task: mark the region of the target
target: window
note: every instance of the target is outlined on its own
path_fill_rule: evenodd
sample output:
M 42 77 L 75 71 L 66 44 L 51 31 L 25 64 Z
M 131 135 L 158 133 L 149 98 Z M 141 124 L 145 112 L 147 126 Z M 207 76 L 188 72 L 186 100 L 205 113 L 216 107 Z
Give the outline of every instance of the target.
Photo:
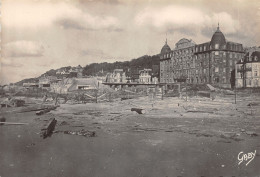
M 219 49 L 219 44 L 215 44 L 215 49 Z
M 215 67 L 215 71 L 216 73 L 219 72 L 219 68 L 217 67 Z
M 230 58 L 232 58 L 232 53 L 230 53 Z
M 256 71 L 254 71 L 254 76 L 258 76 L 258 72 Z
M 231 59 L 230 61 L 230 66 L 232 66 L 232 62 L 233 63 Z
M 226 52 L 223 52 L 223 56 L 226 56 Z
M 217 52 L 216 50 L 215 55 L 218 56 L 219 54 L 218 50 Z
M 223 68 L 223 72 L 226 72 L 226 68 Z
M 259 85 L 259 80 L 257 79 L 255 79 L 255 84 L 254 84 L 257 88 Z
M 223 77 L 223 83 L 226 83 L 226 79 L 227 78 Z
M 204 51 L 206 51 L 206 46 L 204 46 Z

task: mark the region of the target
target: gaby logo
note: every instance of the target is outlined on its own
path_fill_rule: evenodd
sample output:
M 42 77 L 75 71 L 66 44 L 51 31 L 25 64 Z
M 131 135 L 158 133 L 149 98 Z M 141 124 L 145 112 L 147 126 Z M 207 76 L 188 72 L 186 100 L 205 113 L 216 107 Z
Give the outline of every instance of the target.
M 238 159 L 239 161 L 238 165 L 240 165 L 243 161 L 247 162 L 246 165 L 246 166 L 254 159 L 256 154 L 256 150 L 253 152 L 246 153 L 242 152 L 241 151 L 238 155 Z

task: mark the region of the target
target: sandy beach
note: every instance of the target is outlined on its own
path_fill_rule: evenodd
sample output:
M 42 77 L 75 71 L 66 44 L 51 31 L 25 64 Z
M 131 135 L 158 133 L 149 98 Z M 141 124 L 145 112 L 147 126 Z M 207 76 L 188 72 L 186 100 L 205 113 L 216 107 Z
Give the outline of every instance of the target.
M 248 102 L 246 98 L 236 104 L 232 103 L 229 98 L 217 98 L 213 101 L 208 98 L 191 98 L 187 101 L 177 98 L 152 99 L 147 97 L 112 102 L 77 104 L 63 104 L 55 110 L 40 116 L 35 116 L 35 111 L 29 112 L 21 112 L 26 108 L 2 108 L 1 112 L 8 122 L 19 122 L 28 123 L 28 125 L 0 125 L 0 138 L 1 142 L 0 155 L 0 177 L 25 177 L 29 176 L 48 177 L 62 176 L 67 177 L 104 176 L 140 176 L 144 177 L 161 176 L 258 176 L 260 172 L 258 165 L 260 161 L 259 154 L 260 148 L 259 137 L 260 131 L 259 127 L 260 123 L 258 106 L 250 107 L 246 106 Z M 40 135 L 41 129 L 47 123 L 50 118 L 54 118 L 58 121 L 52 136 L 43 139 Z M 254 152 L 256 149 L 256 154 L 253 160 L 247 165 L 248 160 L 238 165 L 238 154 L 241 152 L 245 153 Z M 66 132 L 78 132 L 82 130 L 96 132 L 94 137 L 66 134 Z M 145 114 L 139 114 L 130 110 L 134 107 L 145 109 Z M 26 109 L 36 105 L 29 104 Z M 37 102 L 34 98 L 31 102 Z

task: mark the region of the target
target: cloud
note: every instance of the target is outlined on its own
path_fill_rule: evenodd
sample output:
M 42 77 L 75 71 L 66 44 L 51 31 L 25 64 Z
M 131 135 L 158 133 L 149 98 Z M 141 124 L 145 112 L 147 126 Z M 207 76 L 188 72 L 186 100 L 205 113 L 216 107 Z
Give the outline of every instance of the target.
M 9 58 L 2 58 L 1 60 L 1 64 L 3 67 L 7 67 L 5 66 L 10 67 L 21 67 L 24 65 L 21 63 L 16 62 Z
M 86 28 L 82 25 L 82 24 L 77 21 L 73 19 L 67 19 L 63 18 L 63 19 L 56 20 L 56 21 L 55 23 L 60 26 L 66 29 L 77 29 L 81 30 Z
M 38 29 L 44 27 L 50 27 L 55 24 L 65 29 L 88 29 L 93 30 L 111 28 L 119 29 L 119 23 L 116 17 L 111 16 L 107 15 L 99 15 L 91 14 L 78 8 L 72 3 L 58 2 L 60 3 L 36 2 L 29 2 L 25 3 L 13 2 L 8 2 L 8 1 L 4 3 L 3 14 L 3 27 L 29 28 Z
M 42 44 L 38 42 L 32 41 L 27 41 L 21 40 L 23 41 L 16 41 L 8 43 L 3 46 L 3 56 L 8 57 L 36 57 L 43 56 L 44 50 L 44 48 Z
M 189 35 L 193 36 L 200 33 L 207 36 L 214 34 L 212 32 L 216 30 L 217 24 L 219 21 L 222 29 L 227 34 L 234 34 L 240 29 L 240 25 L 239 21 L 234 19 L 230 14 L 226 12 L 210 13 L 202 12 L 204 11 L 199 9 L 188 7 L 171 5 L 171 6 L 159 8 L 151 7 L 147 8 L 136 15 L 134 20 L 136 25 L 140 27 L 149 26 L 158 30 L 162 32 L 162 31 L 167 32 L 174 33 L 174 31 L 178 31 L 185 35 Z
M 7 1 L 3 3 L 2 16 L 4 17 L 2 20 L 3 26 L 11 27 L 30 28 L 38 28 L 46 26 L 50 26 L 54 20 L 65 15 L 69 15 L 73 16 L 73 14 L 78 14 L 79 10 L 70 5 L 69 5 L 65 3 L 53 3 L 32 1 L 30 2 L 9 2 Z
M 65 29 L 69 29 L 88 30 L 109 30 L 107 31 L 114 30 L 116 31 L 121 28 L 118 27 L 118 22 L 116 18 L 111 16 L 94 16 L 87 14 L 78 14 L 78 16 L 76 17 L 66 17 L 58 18 L 54 23 L 61 27 Z
M 229 13 L 225 12 L 222 12 L 218 13 L 214 13 L 210 16 L 206 16 L 204 24 L 204 28 L 205 26 L 209 26 L 207 27 L 214 25 L 215 27 L 217 23 L 218 23 L 219 21 L 221 30 L 225 32 L 225 34 L 233 34 L 238 32 L 240 28 L 240 22 L 232 17 Z
M 151 24 L 156 27 L 160 27 L 164 26 L 168 24 L 177 25 L 177 27 L 182 26 L 193 24 L 202 24 L 204 18 L 202 12 L 198 10 L 190 8 L 179 6 L 167 6 L 169 7 L 159 8 L 147 8 L 136 15 L 135 20 L 136 24 L 141 25 L 147 24 Z

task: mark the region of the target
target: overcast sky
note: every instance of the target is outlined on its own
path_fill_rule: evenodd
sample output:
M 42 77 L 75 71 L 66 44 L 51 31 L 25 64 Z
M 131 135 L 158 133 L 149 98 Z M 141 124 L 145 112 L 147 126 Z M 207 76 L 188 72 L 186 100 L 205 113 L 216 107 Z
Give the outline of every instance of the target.
M 165 42 L 166 34 L 167 33 L 169 47 L 174 48 L 176 42 L 182 38 L 193 39 L 197 44 L 209 41 L 216 29 L 218 21 L 221 29 L 227 40 L 241 43 L 245 46 L 260 46 L 260 37 L 259 33 L 260 25 L 260 0 L 174 0 L 164 1 L 149 0 L 145 1 L 109 0 L 98 1 L 92 0 L 65 0 L 61 1 L 55 0 L 2 0 L 2 39 L 2 53 L 0 77 L 1 84 L 15 82 L 25 78 L 37 77 L 46 71 L 52 69 L 56 69 L 63 66 L 76 66 L 80 64 L 82 66 L 95 62 L 104 62 L 125 61 L 145 55 L 151 55 L 158 54 Z

